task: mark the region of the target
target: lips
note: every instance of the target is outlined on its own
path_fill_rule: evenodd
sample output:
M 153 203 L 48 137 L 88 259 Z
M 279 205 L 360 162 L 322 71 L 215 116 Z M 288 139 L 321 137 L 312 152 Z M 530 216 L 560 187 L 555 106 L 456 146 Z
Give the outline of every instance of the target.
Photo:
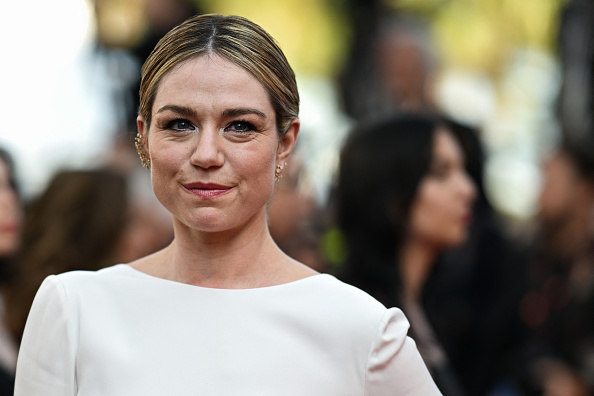
M 214 183 L 207 183 L 197 182 L 195 183 L 182 184 L 185 190 L 194 195 L 206 199 L 219 197 L 231 191 L 232 187 L 227 186 Z
M 15 233 L 15 234 L 19 232 L 19 224 L 15 222 L 14 223 L 10 222 L 12 223 L 3 224 L 5 225 L 0 226 L 0 231 L 2 231 L 4 233 Z
M 462 216 L 461 217 L 462 222 L 466 225 L 470 224 L 472 220 L 472 215 L 469 211 L 468 213 L 466 213 Z

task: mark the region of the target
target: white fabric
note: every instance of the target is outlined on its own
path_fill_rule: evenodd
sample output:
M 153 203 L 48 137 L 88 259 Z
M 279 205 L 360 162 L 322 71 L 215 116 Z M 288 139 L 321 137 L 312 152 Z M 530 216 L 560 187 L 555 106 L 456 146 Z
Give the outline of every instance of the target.
M 116 396 L 231 395 L 252 396 L 439 395 L 413 341 L 406 336 L 409 324 L 401 311 L 395 308 L 387 309 L 367 294 L 326 274 L 317 275 L 290 283 L 264 288 L 233 290 L 204 288 L 152 277 L 123 264 L 95 272 L 78 271 L 48 277 L 39 290 L 29 316 L 18 360 L 15 396 Z

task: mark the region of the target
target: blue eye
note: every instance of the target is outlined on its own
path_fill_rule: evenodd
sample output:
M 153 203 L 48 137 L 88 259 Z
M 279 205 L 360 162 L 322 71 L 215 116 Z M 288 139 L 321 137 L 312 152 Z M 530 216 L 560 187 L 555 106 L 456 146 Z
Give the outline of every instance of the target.
M 226 127 L 225 130 L 228 130 L 234 132 L 250 132 L 255 130 L 255 127 L 251 123 L 243 121 L 235 121 L 237 122 L 233 122 Z
M 177 119 L 169 122 L 166 126 L 167 129 L 172 129 L 178 131 L 182 131 L 194 129 L 192 124 L 188 121 L 184 119 Z

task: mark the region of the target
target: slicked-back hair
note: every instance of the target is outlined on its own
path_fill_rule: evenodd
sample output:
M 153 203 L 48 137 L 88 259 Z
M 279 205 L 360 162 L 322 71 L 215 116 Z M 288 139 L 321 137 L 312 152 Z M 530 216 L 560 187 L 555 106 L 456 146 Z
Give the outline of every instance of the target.
M 277 130 L 280 135 L 285 134 L 292 120 L 298 117 L 299 107 L 299 97 L 295 75 L 280 47 L 270 35 L 258 25 L 245 18 L 237 16 L 225 16 L 217 14 L 205 14 L 191 18 L 174 28 L 161 39 L 142 67 L 139 114 L 150 129 L 152 109 L 160 83 L 165 75 L 187 60 L 203 55 L 219 55 L 248 71 L 261 83 L 267 92 L 276 116 Z

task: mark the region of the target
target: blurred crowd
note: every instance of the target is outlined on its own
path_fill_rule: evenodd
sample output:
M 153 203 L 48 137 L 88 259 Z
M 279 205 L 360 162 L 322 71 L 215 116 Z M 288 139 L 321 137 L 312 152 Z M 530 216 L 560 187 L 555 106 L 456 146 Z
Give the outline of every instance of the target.
M 480 129 L 444 114 L 436 103 L 431 85 L 437 62 L 428 29 L 417 19 L 378 8 L 352 9 L 356 37 L 337 83 L 341 108 L 354 125 L 341 149 L 338 170 L 326 202 L 321 203 L 301 187 L 307 153 L 298 153 L 287 166 L 269 207 L 270 230 L 278 245 L 292 257 L 321 272 L 328 272 L 365 290 L 386 305 L 401 307 L 411 324 L 411 334 L 443 395 L 512 396 L 517 395 L 582 396 L 594 394 L 594 3 L 587 0 L 568 1 L 561 18 L 558 45 L 563 84 L 555 108 L 561 131 L 559 141 L 542 165 L 543 180 L 535 216 L 521 239 L 509 230 L 504 219 L 490 203 L 484 180 L 486 153 Z M 121 79 L 116 100 L 122 109 L 121 129 L 102 165 L 83 169 L 65 169 L 55 174 L 42 192 L 28 200 L 22 198 L 11 154 L 0 149 L 0 332 L 0 395 L 11 394 L 19 341 L 36 290 L 47 275 L 76 270 L 92 270 L 131 261 L 165 247 L 173 237 L 171 220 L 152 194 L 149 175 L 138 159 L 133 145 L 140 67 L 162 34 L 188 17 L 201 12 L 192 1 L 146 1 L 150 25 L 142 40 L 125 55 L 138 66 L 136 78 Z M 108 55 L 111 49 L 99 39 L 96 51 Z

